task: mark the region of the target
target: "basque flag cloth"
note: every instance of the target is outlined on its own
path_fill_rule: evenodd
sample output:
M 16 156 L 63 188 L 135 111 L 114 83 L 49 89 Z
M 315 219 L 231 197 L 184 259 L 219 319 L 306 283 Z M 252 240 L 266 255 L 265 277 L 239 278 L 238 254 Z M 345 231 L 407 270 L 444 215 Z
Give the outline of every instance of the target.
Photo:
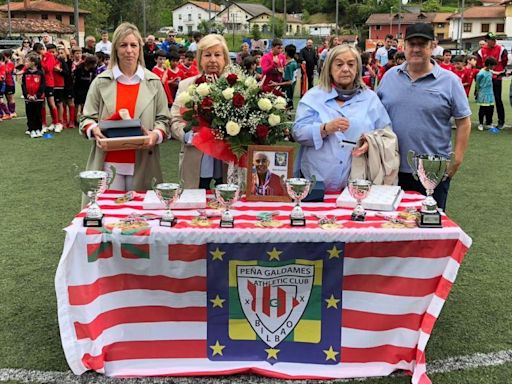
M 319 379 L 385 376 L 399 369 L 410 373 L 412 384 L 428 384 L 425 349 L 434 325 L 448 296 L 471 240 L 455 223 L 449 222 L 441 229 L 410 229 L 376 228 L 376 221 L 366 227 L 323 230 L 309 220 L 307 228 L 251 228 L 260 209 L 273 210 L 278 203 L 241 202 L 232 209 L 235 215 L 244 215 L 245 227 L 226 229 L 192 226 L 193 210 L 177 211 L 180 228 L 161 228 L 154 219 L 150 228 L 128 231 L 82 228 L 80 214 L 66 230 L 66 240 L 55 278 L 61 339 L 67 362 L 77 376 L 90 369 L 114 377 L 218 375 L 252 373 L 283 379 Z M 117 195 L 105 193 L 99 201 L 107 222 L 122 213 L 144 213 L 137 200 L 115 207 L 112 201 Z M 310 206 L 318 213 L 330 213 L 319 211 L 320 202 Z

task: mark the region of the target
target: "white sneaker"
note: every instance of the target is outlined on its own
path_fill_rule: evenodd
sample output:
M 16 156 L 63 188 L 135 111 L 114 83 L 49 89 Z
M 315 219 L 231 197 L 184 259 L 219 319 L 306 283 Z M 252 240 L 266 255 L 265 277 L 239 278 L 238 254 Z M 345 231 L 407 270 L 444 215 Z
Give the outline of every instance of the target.
M 30 136 L 31 135 L 31 131 L 27 129 L 25 132 L 25 134 Z
M 31 138 L 35 138 L 40 137 L 38 136 L 36 131 L 32 131 L 30 132 L 30 136 Z
M 50 124 L 47 128 L 47 131 L 50 132 L 54 131 L 55 130 L 55 126 L 54 124 Z
M 54 131 L 58 133 L 60 133 L 63 129 L 63 125 L 59 123 L 57 123 L 54 127 Z
M 42 137 L 43 135 L 40 130 L 36 130 L 36 133 L 37 137 Z
M 479 124 L 477 129 L 480 131 L 483 131 L 484 130 L 484 126 L 481 124 Z
M 44 133 L 48 132 L 48 126 L 43 125 L 42 128 L 42 133 Z

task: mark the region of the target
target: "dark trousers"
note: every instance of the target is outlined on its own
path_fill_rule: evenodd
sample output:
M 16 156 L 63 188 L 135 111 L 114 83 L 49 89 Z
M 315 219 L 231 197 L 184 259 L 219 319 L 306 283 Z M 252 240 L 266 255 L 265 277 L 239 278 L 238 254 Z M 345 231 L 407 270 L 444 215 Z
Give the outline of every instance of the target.
M 26 100 L 25 102 L 27 121 L 28 130 L 33 131 L 42 130 L 42 118 L 41 113 L 44 101 L 30 101 Z
M 492 118 L 494 110 L 494 105 L 489 105 L 491 106 L 480 106 L 478 116 L 479 114 L 479 123 L 482 124 L 484 123 L 484 116 L 485 118 L 485 124 L 487 125 L 491 125 L 492 123 Z
M 314 71 L 309 72 L 308 70 L 307 74 L 308 84 L 308 90 L 312 88 L 314 85 Z
M 492 81 L 493 85 L 493 93 L 495 98 L 495 102 L 497 114 L 498 116 L 498 123 L 499 125 L 503 125 L 505 121 L 505 115 L 504 108 L 502 100 L 502 80 L 493 79 Z
M 426 195 L 426 191 L 420 181 L 415 179 L 411 173 L 407 173 L 399 172 L 399 184 L 404 191 L 416 191 L 425 195 Z M 436 201 L 439 207 L 446 211 L 446 203 L 451 179 L 447 177 L 447 179 L 441 182 L 434 190 L 433 197 Z

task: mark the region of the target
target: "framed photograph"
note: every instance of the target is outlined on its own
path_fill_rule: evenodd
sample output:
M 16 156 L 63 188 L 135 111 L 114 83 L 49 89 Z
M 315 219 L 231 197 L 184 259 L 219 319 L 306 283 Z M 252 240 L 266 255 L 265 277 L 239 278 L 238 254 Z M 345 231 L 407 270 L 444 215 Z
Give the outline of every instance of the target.
M 252 201 L 283 201 L 287 202 L 291 201 L 286 190 L 285 180 L 292 177 L 293 169 L 293 152 L 294 148 L 290 146 L 274 146 L 250 145 L 248 148 L 248 159 L 247 186 L 246 199 Z

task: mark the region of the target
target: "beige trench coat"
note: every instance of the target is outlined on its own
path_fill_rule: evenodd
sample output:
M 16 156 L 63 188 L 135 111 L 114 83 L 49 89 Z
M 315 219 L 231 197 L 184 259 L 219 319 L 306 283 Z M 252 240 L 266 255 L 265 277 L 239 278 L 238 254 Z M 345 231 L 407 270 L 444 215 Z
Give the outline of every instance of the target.
M 143 127 L 149 130 L 160 129 L 165 132 L 164 140 L 169 133 L 169 113 L 165 93 L 159 77 L 144 68 L 144 79 L 140 84 L 135 111 L 135 118 L 141 119 Z M 117 84 L 110 69 L 99 75 L 91 84 L 80 120 L 80 133 L 84 135 L 83 128 L 87 125 L 109 117 L 115 112 Z M 136 159 L 134 173 L 134 189 L 140 191 L 151 189 L 152 179 L 156 178 L 158 182 L 162 182 L 162 173 L 160 164 L 159 145 L 149 150 L 136 150 Z M 91 170 L 103 170 L 105 154 L 94 142 L 92 146 L 86 169 Z

